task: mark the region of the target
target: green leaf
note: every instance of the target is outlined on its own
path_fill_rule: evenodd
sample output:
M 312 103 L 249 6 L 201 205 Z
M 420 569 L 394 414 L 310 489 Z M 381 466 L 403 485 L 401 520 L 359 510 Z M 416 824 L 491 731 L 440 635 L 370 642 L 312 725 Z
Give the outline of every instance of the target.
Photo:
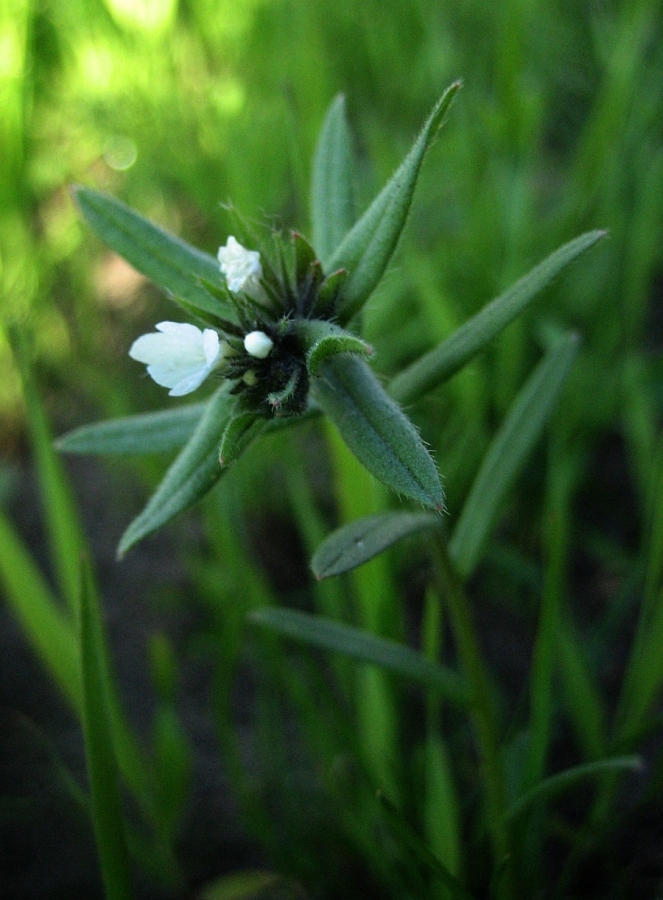
M 317 549 L 311 561 L 312 571 L 318 580 L 341 574 L 357 567 L 378 555 L 390 546 L 405 537 L 423 529 L 440 527 L 440 519 L 436 514 L 429 513 L 388 512 L 383 514 L 372 515 L 353 521 L 331 533 Z
M 335 309 L 337 300 L 348 274 L 344 268 L 331 273 L 323 282 L 318 289 L 316 300 L 311 313 L 319 318 L 325 319 L 331 315 Z
M 293 322 L 293 328 L 307 349 L 306 358 L 308 371 L 312 375 L 317 375 L 323 361 L 341 353 L 351 353 L 366 357 L 371 356 L 374 352 L 372 347 L 360 338 L 329 321 L 301 319 Z
M 504 820 L 511 822 L 523 815 L 533 804 L 556 795 L 567 789 L 576 785 L 579 781 L 604 775 L 615 771 L 632 770 L 638 770 L 643 768 L 642 759 L 638 756 L 624 756 L 594 761 L 576 766 L 549 777 L 540 782 L 536 787 L 519 797 L 505 812 Z
M 226 468 L 242 454 L 250 442 L 264 430 L 267 424 L 267 420 L 258 418 L 252 413 L 239 413 L 230 419 L 223 433 L 218 451 L 219 462 L 222 467 Z
M 592 759 L 597 759 L 604 755 L 607 747 L 606 724 L 607 718 L 604 699 L 595 681 L 586 656 L 586 646 L 567 615 L 567 619 L 560 622 L 557 637 L 557 658 L 561 679 L 562 696 L 565 700 L 567 714 L 579 748 L 583 756 Z
M 133 893 L 131 885 L 131 870 L 123 820 L 118 771 L 109 707 L 108 675 L 105 662 L 105 647 L 99 608 L 88 566 L 84 563 L 80 604 L 80 643 L 83 703 L 83 725 L 88 773 L 92 798 L 93 818 L 104 886 L 107 900 L 131 900 Z
M 351 451 L 367 470 L 388 487 L 429 507 L 441 510 L 444 504 L 444 497 L 436 467 L 415 428 L 399 407 L 387 396 L 371 370 L 364 361 L 352 355 L 344 354 L 325 360 L 319 367 L 319 376 L 312 379 L 312 393 L 322 410 L 331 418 Z
M 267 900 L 268 896 L 266 892 L 269 888 L 276 887 L 281 883 L 281 876 L 272 873 L 259 871 L 247 871 L 226 875 L 202 888 L 198 900 L 253 900 L 262 895 Z
M 272 607 L 265 607 L 252 611 L 249 615 L 250 621 L 302 643 L 342 654 L 360 662 L 375 665 L 394 673 L 423 683 L 437 690 L 450 701 L 465 706 L 468 701 L 467 689 L 462 679 L 453 671 L 430 661 L 409 647 L 390 640 L 380 638 L 366 631 L 325 618 L 297 611 Z
M 418 869 L 429 873 L 443 884 L 451 896 L 460 900 L 472 900 L 472 896 L 465 887 L 432 852 L 419 835 L 415 832 L 397 809 L 387 798 L 382 791 L 378 791 L 377 797 L 387 824 L 397 840 L 408 853 L 412 855 L 417 864 Z
M 58 438 L 55 444 L 58 450 L 68 453 L 85 454 L 132 455 L 165 453 L 182 447 L 193 433 L 207 406 L 207 401 L 157 412 L 130 416 L 79 427 Z
M 118 554 L 120 558 L 140 540 L 163 525 L 176 515 L 202 498 L 214 485 L 224 471 L 220 465 L 218 452 L 221 438 L 234 409 L 234 398 L 229 396 L 230 384 L 225 382 L 211 398 L 195 430 L 187 443 L 168 470 L 164 478 L 140 515 L 132 522 L 123 535 L 118 548 Z
M 202 286 L 201 278 L 222 286 L 223 282 L 217 260 L 162 230 L 122 203 L 97 191 L 78 186 L 74 191 L 74 196 L 87 222 L 106 244 L 152 281 L 177 299 L 182 298 L 188 310 L 192 308 L 208 314 L 223 316 L 229 310 Z
M 447 339 L 412 364 L 393 379 L 389 386 L 389 394 L 401 403 L 410 403 L 450 378 L 524 310 L 564 267 L 606 235 L 607 231 L 592 231 L 578 237 L 558 249 L 501 295 L 489 303 L 478 313 L 460 327 Z
M 444 123 L 447 111 L 460 87 L 460 82 L 455 82 L 444 93 L 433 109 L 420 134 L 402 164 L 368 209 L 356 223 L 330 258 L 326 261 L 325 272 L 345 268 L 349 273 L 339 298 L 338 317 L 341 325 L 345 324 L 357 314 L 379 282 L 393 254 L 406 221 L 420 169 L 426 151 Z
M 556 403 L 577 351 L 578 337 L 574 334 L 569 334 L 558 340 L 546 354 L 517 396 L 504 422 L 493 440 L 471 489 L 449 544 L 449 552 L 461 577 L 468 577 L 478 562 L 483 546 L 503 501 L 529 453 L 538 439 Z
M 326 263 L 354 223 L 356 217 L 353 182 L 354 163 L 351 137 L 345 114 L 345 97 L 340 93 L 331 103 L 322 125 L 313 161 L 310 201 L 313 243 L 326 271 Z
M 32 450 L 38 473 L 49 548 L 60 592 L 72 611 L 76 612 L 79 592 L 79 573 L 80 557 L 85 541 L 73 495 L 61 460 L 54 451 L 52 433 L 41 403 L 29 362 L 27 343 L 20 329 L 12 327 L 8 329 L 12 350 L 21 376 Z
M 0 578 L 4 591 L 4 595 L 23 631 L 40 660 L 74 709 L 79 713 L 81 706 L 80 671 L 77 636 L 72 620 L 57 602 L 41 572 L 31 557 L 28 550 L 5 515 L 0 510 Z

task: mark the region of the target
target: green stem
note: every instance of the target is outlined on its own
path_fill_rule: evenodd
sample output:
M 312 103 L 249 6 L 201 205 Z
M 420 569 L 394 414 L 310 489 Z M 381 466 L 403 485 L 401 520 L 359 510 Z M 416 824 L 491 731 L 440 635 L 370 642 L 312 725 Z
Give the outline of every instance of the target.
M 503 818 L 506 810 L 506 793 L 503 772 L 499 756 L 497 726 L 494 714 L 489 680 L 483 661 L 467 598 L 450 559 L 446 544 L 443 539 L 437 539 L 434 543 L 436 572 L 446 599 L 458 654 L 463 672 L 469 684 L 472 697 L 472 717 L 486 789 L 486 799 L 488 827 L 497 868 L 510 854 L 508 828 Z M 505 895 L 512 895 L 506 877 Z

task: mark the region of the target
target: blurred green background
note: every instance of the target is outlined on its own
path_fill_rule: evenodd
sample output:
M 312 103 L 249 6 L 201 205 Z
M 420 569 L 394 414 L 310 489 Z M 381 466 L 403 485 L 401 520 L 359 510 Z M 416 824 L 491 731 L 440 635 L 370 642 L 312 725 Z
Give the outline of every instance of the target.
M 489 441 L 550 335 L 570 327 L 580 332 L 583 345 L 555 421 L 555 451 L 573 471 L 570 584 L 592 663 L 619 647 L 621 629 L 631 627 L 637 592 L 629 578 L 637 569 L 649 509 L 663 409 L 663 14 L 659 0 L 359 0 L 2 0 L 0 11 L 0 297 L 2 319 L 27 334 L 40 393 L 57 432 L 93 419 L 163 407 L 166 397 L 126 356 L 132 340 L 165 318 L 181 319 L 170 303 L 102 245 L 81 221 L 68 190 L 74 182 L 97 186 L 213 254 L 229 229 L 220 203 L 229 200 L 253 219 L 308 231 L 308 180 L 317 131 L 333 95 L 345 92 L 360 165 L 359 196 L 365 204 L 393 171 L 436 98 L 452 79 L 465 83 L 439 141 L 427 158 L 401 249 L 365 315 L 365 331 L 378 350 L 376 368 L 387 376 L 437 342 L 561 243 L 590 228 L 608 228 L 611 236 L 555 283 L 529 314 L 509 327 L 491 349 L 412 413 L 437 454 L 453 518 L 461 504 Z M 206 509 L 206 544 L 218 557 L 186 559 L 212 622 L 201 629 L 200 644 L 217 628 L 238 655 L 245 609 L 275 594 L 303 606 L 302 557 L 334 520 L 330 470 L 317 436 L 309 432 L 303 445 L 321 514 L 298 487 L 302 470 L 287 464 L 275 477 L 272 460 L 278 441 L 257 452 Z M 538 597 L 545 463 L 540 453 L 520 482 L 479 578 L 512 618 L 531 626 Z M 25 425 L 21 388 L 8 343 L 0 330 L 0 450 L 5 460 L 23 462 Z M 343 517 L 370 511 L 349 484 L 335 496 Z M 275 842 L 270 851 L 287 870 L 305 872 L 309 864 Z M 154 485 L 160 463 L 132 467 L 131 478 Z M 239 510 L 267 508 L 262 524 L 246 523 Z M 287 811 L 292 835 L 305 830 L 296 805 Z M 373 569 L 372 590 L 388 590 L 385 570 Z M 123 509 L 108 540 L 115 541 L 129 516 Z M 327 609 L 343 603 L 330 587 Z M 239 611 L 229 626 L 227 608 L 231 600 Z M 398 613 L 383 631 L 399 633 Z M 275 523 L 280 533 L 273 549 L 268 531 Z M 277 557 L 290 538 L 293 556 Z M 287 807 L 287 784 L 278 797 Z

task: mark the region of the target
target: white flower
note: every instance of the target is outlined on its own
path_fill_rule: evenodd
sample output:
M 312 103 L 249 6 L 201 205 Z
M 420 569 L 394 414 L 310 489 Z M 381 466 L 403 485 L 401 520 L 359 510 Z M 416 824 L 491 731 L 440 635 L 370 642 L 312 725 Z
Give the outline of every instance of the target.
M 259 359 L 263 359 L 267 357 L 274 345 L 272 340 L 263 331 L 252 331 L 245 336 L 244 341 L 244 346 L 248 354 Z
M 250 295 L 259 293 L 262 270 L 259 251 L 246 250 L 233 236 L 229 236 L 225 247 L 220 247 L 218 251 L 218 258 L 221 270 L 226 279 L 229 290 L 234 293 L 242 291 Z
M 147 365 L 147 372 L 157 384 L 170 388 L 169 395 L 174 396 L 182 396 L 195 390 L 219 364 L 223 358 L 227 349 L 227 344 L 220 341 L 217 332 L 211 329 L 202 330 L 191 324 L 164 321 L 155 325 L 159 333 L 142 334 L 132 345 L 129 351 L 130 357 Z

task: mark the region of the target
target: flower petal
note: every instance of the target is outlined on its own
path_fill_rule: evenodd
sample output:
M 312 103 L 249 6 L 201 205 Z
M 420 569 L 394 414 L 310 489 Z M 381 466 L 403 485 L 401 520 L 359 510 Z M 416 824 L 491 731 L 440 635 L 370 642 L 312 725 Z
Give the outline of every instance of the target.
M 226 279 L 229 290 L 234 293 L 242 291 L 247 292 L 259 290 L 262 271 L 259 252 L 245 249 L 231 234 L 227 240 L 225 247 L 220 247 L 218 251 L 218 258 L 221 270 Z
M 217 333 L 212 329 L 207 329 L 203 332 L 195 326 L 188 323 L 161 322 L 156 325 L 158 332 L 140 336 L 131 346 L 129 354 L 132 358 L 147 365 L 148 374 L 161 386 L 170 388 L 172 396 L 180 396 L 195 390 L 210 373 L 222 356 L 222 347 Z

